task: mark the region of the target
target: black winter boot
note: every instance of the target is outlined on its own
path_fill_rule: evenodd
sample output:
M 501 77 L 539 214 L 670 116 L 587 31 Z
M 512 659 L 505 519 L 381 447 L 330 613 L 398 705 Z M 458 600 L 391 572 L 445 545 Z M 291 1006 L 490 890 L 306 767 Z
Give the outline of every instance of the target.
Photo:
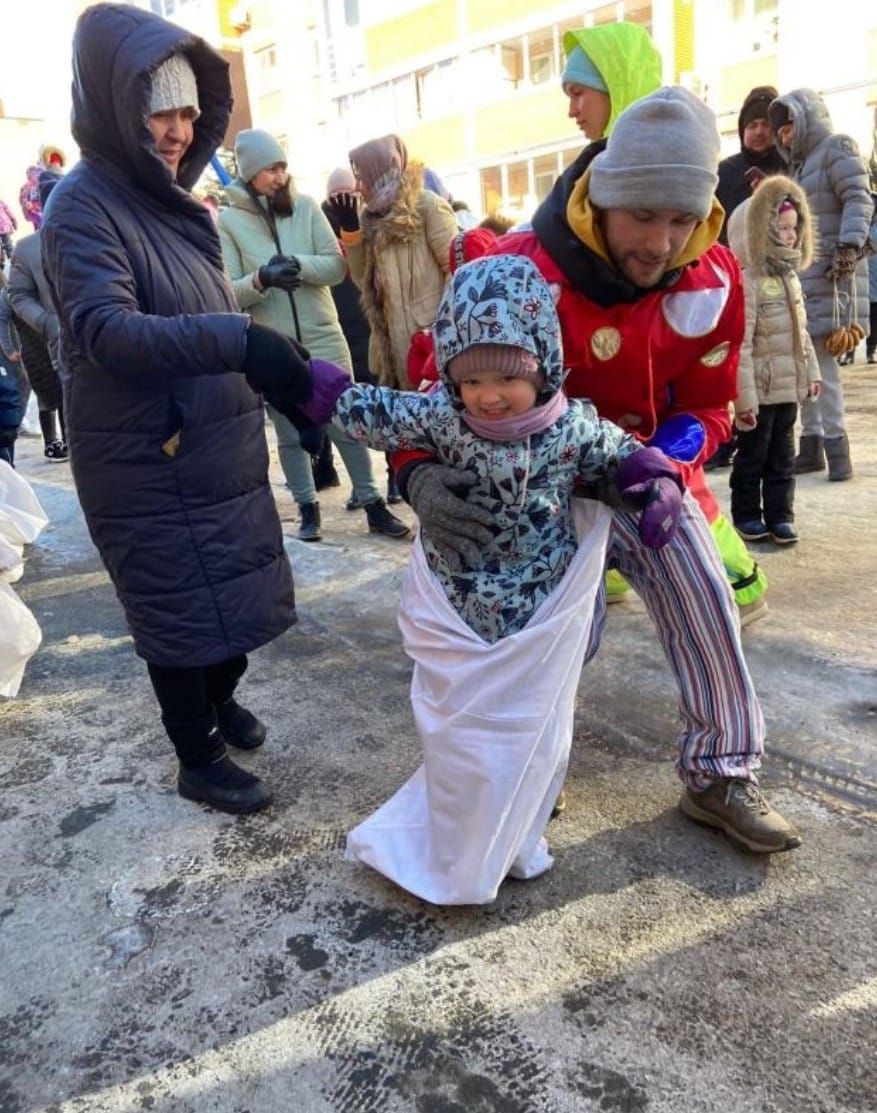
M 319 453 L 311 457 L 312 472 L 316 490 L 318 491 L 340 485 L 340 479 L 334 464 L 331 441 L 325 433 L 322 438 Z
M 307 542 L 318 541 L 322 539 L 320 507 L 318 502 L 300 505 L 301 524 L 298 535 L 299 539 Z
M 267 733 L 267 728 L 255 715 L 231 698 L 225 702 L 216 705 L 217 720 L 220 732 L 228 744 L 243 750 L 255 750 L 264 743 Z
M 364 508 L 368 521 L 369 531 L 381 533 L 395 539 L 403 539 L 409 536 L 410 531 L 408 526 L 395 516 L 388 510 L 384 500 L 379 498 L 367 504 Z
M 848 437 L 843 433 L 840 437 L 826 438 L 824 442 L 824 449 L 828 464 L 828 480 L 833 481 L 844 481 L 852 478 L 853 472 L 850 458 Z
M 391 472 L 388 472 L 387 483 L 387 503 L 393 505 L 399 504 L 403 501 L 396 482 L 395 477 Z
M 272 796 L 259 778 L 236 765 L 223 748 L 222 753 L 210 762 L 195 766 L 180 765 L 178 777 L 178 792 L 184 798 L 208 804 L 219 810 L 234 814 L 252 813 L 261 810 L 271 804 Z
M 799 452 L 794 462 L 794 471 L 796 475 L 811 472 L 820 471 L 826 469 L 823 436 L 808 434 L 803 434 L 800 439 L 799 446 Z

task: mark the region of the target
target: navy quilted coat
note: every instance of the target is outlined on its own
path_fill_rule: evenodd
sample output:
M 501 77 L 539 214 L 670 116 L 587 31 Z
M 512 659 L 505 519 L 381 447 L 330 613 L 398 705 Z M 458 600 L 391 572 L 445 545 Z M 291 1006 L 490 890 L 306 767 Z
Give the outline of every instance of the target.
M 149 662 L 172 667 L 205 666 L 251 650 L 279 635 L 295 621 L 292 576 L 269 483 L 262 401 L 244 379 L 247 317 L 237 312 L 210 213 L 188 193 L 224 134 L 232 103 L 226 63 L 200 39 L 142 10 L 107 3 L 85 11 L 74 39 L 73 130 L 83 158 L 54 190 L 42 230 L 43 260 L 59 315 L 65 364 L 66 421 L 73 473 L 88 527 L 122 602 L 138 653 Z M 197 76 L 201 112 L 176 182 L 154 151 L 146 121 L 151 71 L 175 52 L 185 51 Z

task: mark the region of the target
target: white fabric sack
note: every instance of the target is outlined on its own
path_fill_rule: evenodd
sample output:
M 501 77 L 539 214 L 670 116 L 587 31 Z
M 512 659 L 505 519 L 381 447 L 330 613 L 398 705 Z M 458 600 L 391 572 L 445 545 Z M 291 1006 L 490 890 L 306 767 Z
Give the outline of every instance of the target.
M 346 858 L 366 863 L 415 895 L 437 904 L 478 904 L 492 902 L 504 877 L 535 878 L 554 864 L 543 835 L 566 772 L 572 735 L 576 691 L 594 617 L 595 602 L 603 575 L 611 511 L 600 503 L 575 498 L 573 505 L 580 546 L 557 589 L 539 606 L 524 629 L 492 645 L 483 641 L 455 612 L 429 568 L 419 541 L 414 546 L 402 588 L 399 615 L 405 650 L 415 663 L 411 691 L 414 716 L 424 749 L 424 763 L 401 789 L 348 835 Z
M 20 687 L 27 662 L 40 645 L 42 638 L 40 627 L 30 610 L 18 597 L 15 591 L 5 582 L 0 579 L 0 697 L 15 698 Z
M 42 639 L 40 628 L 32 613 L 9 585 L 19 579 L 23 571 L 22 553 L 24 544 L 34 541 L 47 523 L 48 518 L 27 481 L 5 461 L 0 461 L 0 696 L 12 698 L 18 693 L 27 662 L 39 646 Z
M 5 461 L 0 460 L 0 535 L 13 545 L 20 545 L 33 542 L 48 522 L 48 517 L 30 486 L 23 476 Z

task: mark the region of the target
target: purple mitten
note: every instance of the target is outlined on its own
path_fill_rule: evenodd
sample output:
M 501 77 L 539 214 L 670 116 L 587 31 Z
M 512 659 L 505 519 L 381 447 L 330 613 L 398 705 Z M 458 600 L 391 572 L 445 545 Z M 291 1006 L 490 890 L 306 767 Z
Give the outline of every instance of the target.
M 655 549 L 663 547 L 675 536 L 682 505 L 684 485 L 676 468 L 658 449 L 645 447 L 627 456 L 619 466 L 617 480 L 618 489 L 623 499 L 641 510 L 638 531 L 641 539 L 647 547 Z
M 338 398 L 353 384 L 348 372 L 328 361 L 317 359 L 310 359 L 310 367 L 313 384 L 313 391 L 309 400 L 297 406 L 303 416 L 315 425 L 325 425 L 331 420 Z

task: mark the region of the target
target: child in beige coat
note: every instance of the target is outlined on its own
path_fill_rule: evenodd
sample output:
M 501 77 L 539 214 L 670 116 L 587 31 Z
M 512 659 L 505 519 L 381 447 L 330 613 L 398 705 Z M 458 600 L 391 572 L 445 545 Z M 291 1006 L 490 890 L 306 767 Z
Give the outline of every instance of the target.
M 739 365 L 735 420 L 740 435 L 730 478 L 732 519 L 739 534 L 748 541 L 771 539 L 778 544 L 794 544 L 798 539 L 794 526 L 794 430 L 800 401 L 819 396 L 820 374 L 814 348 L 807 331 L 804 301 L 798 272 L 809 265 L 813 251 L 811 218 L 805 194 L 795 182 L 780 175 L 766 178 L 747 201 L 733 212 L 728 227 L 729 243 L 742 264 L 746 310 L 746 324 Z

